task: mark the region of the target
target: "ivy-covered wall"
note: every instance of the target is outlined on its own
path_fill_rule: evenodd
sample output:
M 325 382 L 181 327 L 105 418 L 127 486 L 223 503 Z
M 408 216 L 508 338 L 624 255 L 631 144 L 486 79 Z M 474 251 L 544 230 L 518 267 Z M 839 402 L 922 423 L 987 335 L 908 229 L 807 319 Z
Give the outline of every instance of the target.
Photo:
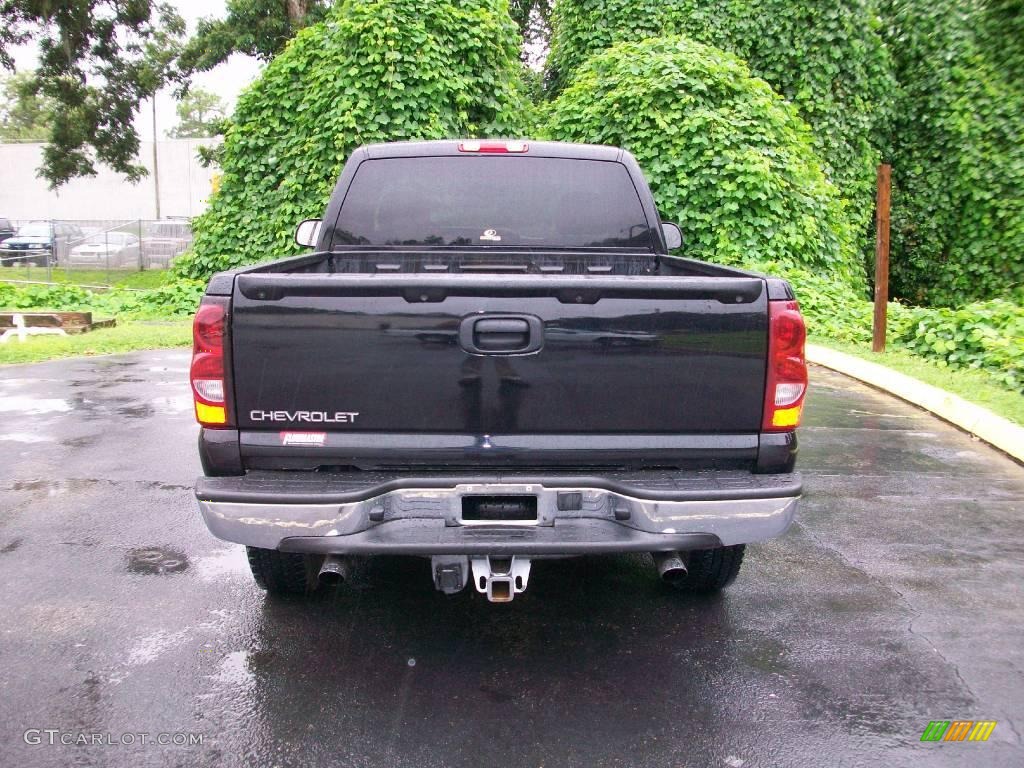
M 195 239 L 192 253 L 175 263 L 178 275 L 204 278 L 214 271 L 298 252 L 292 234 L 300 219 L 320 216 L 346 157 L 361 144 L 391 140 L 520 134 L 530 111 L 522 94 L 518 27 L 510 20 L 505 0 L 446 0 L 424 3 L 417 0 L 347 0 L 334 7 L 325 20 L 301 31 L 240 98 L 224 143 L 222 183 L 207 212 L 194 222 Z
M 1024 68 L 1024 38 L 1014 36 L 1024 31 L 1024 3 L 1003 1 L 965 3 L 952 0 L 898 0 L 885 3 L 886 30 L 900 87 L 894 95 L 896 116 L 892 140 L 893 184 L 891 273 L 893 294 L 916 303 L 951 305 L 1000 295 L 1024 298 Z

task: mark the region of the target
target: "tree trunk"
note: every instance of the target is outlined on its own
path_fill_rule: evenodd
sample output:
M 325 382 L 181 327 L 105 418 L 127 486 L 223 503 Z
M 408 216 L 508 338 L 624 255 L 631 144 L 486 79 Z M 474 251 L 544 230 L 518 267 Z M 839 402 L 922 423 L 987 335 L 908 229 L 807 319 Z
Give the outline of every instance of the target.
M 304 21 L 309 9 L 309 0 L 286 0 L 286 10 L 291 27 L 299 27 L 304 26 Z

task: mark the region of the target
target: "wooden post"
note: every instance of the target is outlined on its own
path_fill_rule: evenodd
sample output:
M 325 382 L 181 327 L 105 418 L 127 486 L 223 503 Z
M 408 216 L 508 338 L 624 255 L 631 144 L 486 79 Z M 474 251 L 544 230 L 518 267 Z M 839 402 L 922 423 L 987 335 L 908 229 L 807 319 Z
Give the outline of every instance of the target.
M 876 234 L 874 292 L 874 313 L 872 351 L 877 353 L 885 351 L 889 274 L 890 199 L 891 177 L 891 166 L 887 164 L 879 164 L 877 175 Z

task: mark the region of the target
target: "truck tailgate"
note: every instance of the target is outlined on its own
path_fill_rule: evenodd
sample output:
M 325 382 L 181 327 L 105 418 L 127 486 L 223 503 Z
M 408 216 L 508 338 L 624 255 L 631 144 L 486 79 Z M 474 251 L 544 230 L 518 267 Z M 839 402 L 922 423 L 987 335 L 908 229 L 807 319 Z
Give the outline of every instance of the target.
M 767 339 L 767 299 L 764 281 L 755 277 L 728 277 L 410 274 L 384 275 L 253 273 L 236 276 L 231 319 L 234 401 L 238 427 L 241 431 L 344 433 L 346 444 L 376 435 L 574 435 L 574 449 L 587 448 L 587 436 L 757 434 L 761 423 Z

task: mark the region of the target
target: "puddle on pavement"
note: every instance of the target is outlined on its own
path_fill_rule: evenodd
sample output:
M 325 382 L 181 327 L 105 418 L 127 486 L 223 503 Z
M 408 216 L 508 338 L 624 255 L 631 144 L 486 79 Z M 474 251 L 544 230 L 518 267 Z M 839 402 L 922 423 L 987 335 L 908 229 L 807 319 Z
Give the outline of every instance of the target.
M 0 547 L 0 553 L 8 553 L 13 552 L 18 549 L 22 543 L 23 539 L 21 538 L 15 538 L 8 543 L 2 547 Z
M 95 373 L 106 374 L 110 368 L 127 368 L 136 367 L 137 363 L 132 360 L 125 360 L 108 359 L 98 362 L 91 370 Z
M 34 433 L 8 433 L 4 434 L 0 434 L 0 441 L 5 441 L 27 443 L 53 442 L 54 438 Z
M 121 416 L 125 416 L 129 418 L 148 418 L 153 416 L 155 412 L 152 406 L 148 404 L 143 403 L 133 405 L 118 407 L 115 412 Z
M 137 574 L 158 575 L 182 572 L 189 567 L 188 559 L 185 555 L 172 550 L 160 548 L 141 548 L 128 551 L 128 571 Z
M 65 447 L 74 448 L 80 448 L 87 447 L 99 441 L 100 435 L 96 434 L 61 440 L 61 445 Z
M 102 481 L 91 479 L 47 480 L 36 479 L 32 480 L 16 481 L 6 486 L 0 486 L 13 491 L 44 491 L 50 497 L 71 493 L 85 492 Z
M 157 414 L 176 414 L 191 411 L 193 402 L 191 396 L 187 394 L 178 396 L 154 398 L 148 402 L 118 408 L 116 413 L 133 418 L 147 418 Z
M 98 379 L 94 377 L 78 378 L 68 381 L 67 386 L 71 388 L 106 389 L 124 384 L 145 383 L 145 379 L 137 376 L 127 375 L 111 375 L 108 373 L 102 375 L 102 378 Z
M 45 491 L 48 496 L 55 496 L 70 493 L 80 493 L 88 491 L 98 485 L 113 486 L 129 484 L 146 489 L 175 492 L 192 490 L 192 486 L 175 484 L 158 481 L 125 481 L 90 479 L 74 479 L 50 480 L 39 479 L 16 481 L 8 484 L 0 483 L 0 489 L 15 491 Z
M 190 410 L 192 406 L 191 395 L 187 393 L 187 384 L 181 387 L 186 393 L 178 395 L 157 397 L 147 400 L 126 396 L 112 396 L 91 392 L 89 396 L 75 395 L 73 399 L 73 409 L 85 420 L 106 419 L 113 414 L 131 419 L 141 419 L 150 418 L 158 414 L 179 414 Z
M 71 410 L 71 406 L 66 399 L 58 398 L 35 398 L 24 396 L 10 396 L 0 399 L 0 412 L 14 412 L 26 415 L 36 415 L 57 412 L 67 412 Z

